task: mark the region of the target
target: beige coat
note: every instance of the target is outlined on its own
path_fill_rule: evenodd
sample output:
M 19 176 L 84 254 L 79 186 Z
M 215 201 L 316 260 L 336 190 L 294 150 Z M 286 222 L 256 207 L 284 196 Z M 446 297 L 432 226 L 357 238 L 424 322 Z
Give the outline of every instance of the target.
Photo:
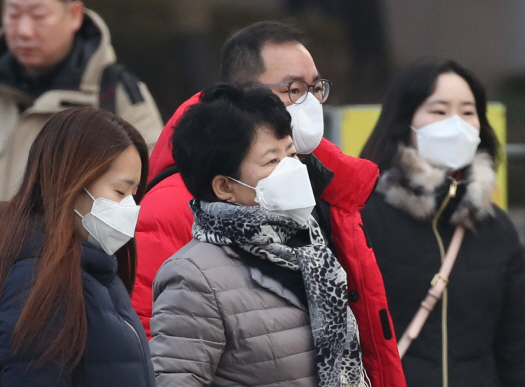
M 49 90 L 35 99 L 21 91 L 5 85 L 0 85 L 0 201 L 10 199 L 16 190 L 23 175 L 30 147 L 40 130 L 52 114 L 65 109 L 69 106 L 84 105 L 98 106 L 99 92 L 102 73 L 105 67 L 116 62 L 116 56 L 110 41 L 109 31 L 102 18 L 93 11 L 85 10 L 85 17 L 91 19 L 101 33 L 100 45 L 90 58 L 81 80 L 79 90 Z M 155 103 L 145 84 L 141 82 L 138 86 L 145 101 L 132 104 L 122 85 L 117 85 L 115 96 L 116 113 L 136 127 L 143 136 L 151 150 L 163 128 L 163 123 Z M 20 105 L 30 107 L 21 113 L 18 109 Z M 5 39 L 2 32 L 0 39 Z
M 281 387 L 315 387 L 319 385 L 314 347 L 308 310 L 296 294 L 256 267 L 248 265 L 229 248 L 193 240 L 165 262 L 158 272 L 153 286 L 154 301 L 151 331 L 150 349 L 155 371 L 157 387 L 248 386 Z

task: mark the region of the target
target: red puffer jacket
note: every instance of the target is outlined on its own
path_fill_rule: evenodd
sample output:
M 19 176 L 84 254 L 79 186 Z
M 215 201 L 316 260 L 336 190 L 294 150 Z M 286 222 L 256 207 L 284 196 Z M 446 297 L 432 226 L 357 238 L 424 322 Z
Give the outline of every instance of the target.
M 377 166 L 369 161 L 348 156 L 324 138 L 314 153 L 327 168 L 336 174 L 320 197 L 330 204 L 331 225 L 338 258 L 348 275 L 349 302 L 359 325 L 364 365 L 373 387 L 405 387 L 406 383 L 398 353 L 394 331 L 387 304 L 382 277 L 377 265 L 374 252 L 368 245 L 359 210 L 363 207 L 374 188 L 379 174 Z M 131 302 L 140 317 L 149 338 L 150 334 L 149 322 L 152 310 L 152 281 L 163 262 L 191 240 L 191 228 L 193 219 L 188 203 L 191 197 L 178 173 L 163 179 L 149 191 L 141 202 L 142 209 L 139 216 L 136 234 L 138 249 L 138 263 L 136 283 Z M 174 126 L 190 105 L 199 102 L 200 94 L 196 94 L 177 109 L 174 115 L 166 125 L 150 157 L 150 179 L 174 164 L 170 144 Z
M 314 153 L 325 166 L 334 172 L 334 176 L 320 197 L 330 204 L 331 227 L 338 259 L 347 273 L 349 297 L 349 303 L 359 325 L 364 366 L 370 378 L 372 386 L 391 387 L 407 386 L 397 348 L 397 343 L 387 302 L 383 280 L 373 251 L 370 246 L 363 224 L 360 212 L 373 191 L 379 175 L 378 167 L 372 162 L 346 155 L 335 145 L 324 139 Z

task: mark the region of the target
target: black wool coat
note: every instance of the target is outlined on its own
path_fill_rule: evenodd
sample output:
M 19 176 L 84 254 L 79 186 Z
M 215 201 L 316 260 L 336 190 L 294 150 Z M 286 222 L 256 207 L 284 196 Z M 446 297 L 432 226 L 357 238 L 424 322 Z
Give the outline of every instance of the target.
M 460 181 L 455 198 L 451 199 L 439 220 L 437 228 L 446 250 L 458 223 L 466 227 L 466 233 L 450 276 L 448 288 L 449 383 L 450 387 L 525 387 L 525 262 L 517 234 L 506 213 L 490 202 L 491 187 L 485 184 L 491 169 L 483 166 L 483 156 L 479 156 Z M 449 191 L 451 178 L 438 174 L 433 181 L 421 179 L 418 173 L 427 168 L 419 157 L 409 154 L 401 158 L 401 164 L 382 176 L 379 185 L 362 212 L 363 221 L 383 275 L 388 300 L 397 338 L 400 338 L 418 309 L 430 286 L 430 282 L 441 266 L 441 258 L 437 240 L 432 229 L 431 221 Z M 402 360 L 408 387 L 442 387 L 442 304 L 440 300 L 429 317 L 418 338 L 414 341 Z M 490 203 L 485 208 L 479 203 Z

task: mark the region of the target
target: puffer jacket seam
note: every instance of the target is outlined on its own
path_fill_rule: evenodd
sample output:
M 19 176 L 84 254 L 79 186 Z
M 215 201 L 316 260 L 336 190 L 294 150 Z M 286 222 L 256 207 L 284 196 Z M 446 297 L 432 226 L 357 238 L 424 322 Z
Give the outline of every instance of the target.
M 186 314 L 182 313 L 174 313 L 174 312 L 170 310 L 165 310 L 167 311 L 163 311 L 163 314 L 171 315 L 176 316 L 186 316 Z M 201 318 L 218 320 L 222 318 L 218 317 L 202 316 L 201 316 L 195 314 L 191 317 Z M 193 293 L 197 293 L 199 292 L 195 292 Z
M 203 361 L 196 359 L 191 359 L 191 362 L 202 364 L 214 364 L 210 361 Z M 188 361 L 188 359 L 183 357 L 175 356 L 170 356 L 170 359 L 182 360 L 183 361 Z M 163 372 L 163 374 L 168 374 L 167 372 Z M 206 341 L 205 339 L 204 341 Z
M 274 359 L 261 361 L 250 363 L 246 365 L 257 365 L 267 363 L 274 363 L 276 360 L 280 360 L 296 356 L 302 355 L 308 352 L 301 352 L 299 353 L 297 353 L 284 356 L 280 357 L 275 357 Z M 314 352 L 316 350 L 312 349 L 310 352 Z
M 293 379 L 275 383 L 269 384 L 259 385 L 255 385 L 252 387 L 277 387 L 281 386 L 285 387 L 288 383 L 295 381 L 306 380 L 313 378 L 311 377 L 302 377 L 304 378 Z M 236 387 L 240 385 L 235 385 L 231 387 Z
M 292 305 L 290 302 L 283 298 L 279 296 L 281 298 L 286 301 L 290 305 L 286 306 L 281 305 L 269 307 L 270 308 L 260 309 L 254 309 L 235 313 L 227 315 L 222 315 L 227 318 L 230 317 L 234 317 L 243 314 L 260 311 L 262 310 L 267 311 L 272 309 L 283 308 L 290 306 L 294 306 L 295 308 L 295 305 Z M 243 289 L 245 288 L 240 288 L 236 290 Z M 296 308 L 301 311 L 303 311 L 299 308 Z
M 284 387 L 288 385 L 288 383 L 296 381 L 305 380 L 309 380 L 313 377 L 311 376 L 307 377 L 304 377 L 282 381 L 277 382 L 269 384 L 259 385 L 253 385 L 250 387 L 277 387 L 282 386 Z M 235 384 L 230 384 L 223 387 L 246 387 L 235 382 Z
M 278 382 L 278 385 L 274 384 L 271 384 L 257 385 L 253 387 L 278 387 L 280 386 L 285 387 L 287 383 L 294 381 L 297 381 L 311 379 L 311 377 L 309 378 L 302 378 L 294 379 L 287 381 L 282 382 Z
M 196 263 L 191 257 L 187 257 L 186 259 L 194 265 L 201 273 L 213 295 L 217 309 L 221 317 L 220 319 L 222 323 L 223 329 L 226 335 L 226 328 L 224 325 L 224 316 L 225 316 L 224 312 L 219 304 L 219 302 L 215 289 L 212 287 L 208 278 L 205 274 L 204 272 Z M 224 265 L 222 266 L 226 266 L 228 265 Z
M 209 271 L 213 271 L 220 268 L 227 267 L 243 267 L 242 263 L 237 264 L 223 263 L 212 267 L 204 269 L 201 268 L 200 271 L 203 273 L 205 273 Z M 217 293 L 222 293 L 235 289 L 226 289 L 224 290 L 218 290 Z
M 306 326 L 309 326 L 309 324 L 305 324 L 303 325 L 298 326 L 291 328 L 289 328 L 273 332 L 269 332 L 257 335 L 244 338 L 240 338 L 239 341 L 246 341 L 248 340 L 270 335 L 279 334 L 283 332 L 289 331 L 297 329 L 300 329 Z

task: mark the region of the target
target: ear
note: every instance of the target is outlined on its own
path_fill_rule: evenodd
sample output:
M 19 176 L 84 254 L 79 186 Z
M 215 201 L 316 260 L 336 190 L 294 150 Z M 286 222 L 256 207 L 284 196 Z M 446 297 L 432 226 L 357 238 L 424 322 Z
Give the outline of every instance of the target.
M 84 14 L 84 5 L 82 1 L 74 0 L 69 5 L 69 11 L 72 22 L 73 30 L 76 34 L 81 27 L 83 22 Z
M 235 196 L 233 190 L 233 182 L 224 175 L 218 175 L 213 178 L 212 183 L 212 188 L 217 198 L 221 200 L 235 202 Z

